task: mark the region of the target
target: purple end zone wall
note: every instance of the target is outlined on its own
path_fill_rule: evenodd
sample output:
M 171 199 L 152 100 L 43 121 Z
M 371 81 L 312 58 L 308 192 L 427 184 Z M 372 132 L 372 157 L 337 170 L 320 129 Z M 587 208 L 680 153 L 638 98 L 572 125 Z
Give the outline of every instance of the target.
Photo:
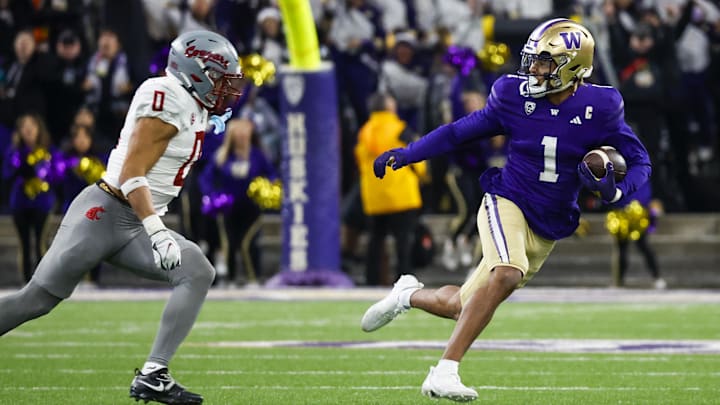
M 352 280 L 341 272 L 340 253 L 340 160 L 339 130 L 336 85 L 333 67 L 324 63 L 319 70 L 307 71 L 284 67 L 279 74 L 281 89 L 281 111 L 283 126 L 282 166 L 281 171 L 283 184 L 281 272 L 267 282 L 269 286 L 305 285 L 352 286 Z

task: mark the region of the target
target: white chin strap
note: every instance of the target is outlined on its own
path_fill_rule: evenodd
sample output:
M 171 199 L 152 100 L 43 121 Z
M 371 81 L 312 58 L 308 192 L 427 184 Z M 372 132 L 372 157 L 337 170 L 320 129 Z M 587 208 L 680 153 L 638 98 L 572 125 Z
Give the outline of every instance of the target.
M 542 84 L 538 84 L 539 81 L 537 77 L 533 76 L 529 76 L 528 81 L 527 90 L 529 95 L 534 98 L 539 98 L 543 96 L 548 93 L 547 87 L 548 85 L 548 80 L 544 80 Z
M 564 90 L 573 85 L 575 81 L 571 81 L 564 86 L 560 88 L 552 88 L 548 89 L 549 79 L 544 80 L 542 84 L 538 84 L 539 81 L 537 77 L 533 76 L 529 76 L 527 82 L 527 95 L 528 95 L 534 98 L 539 98 L 543 97 L 548 94 L 556 93 Z

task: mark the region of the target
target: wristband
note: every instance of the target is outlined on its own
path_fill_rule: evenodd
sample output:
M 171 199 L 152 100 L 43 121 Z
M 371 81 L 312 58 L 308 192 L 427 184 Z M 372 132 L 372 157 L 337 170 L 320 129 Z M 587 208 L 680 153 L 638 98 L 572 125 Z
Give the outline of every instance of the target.
M 136 189 L 144 186 L 149 188 L 149 184 L 146 177 L 142 176 L 134 177 L 127 180 L 122 184 L 120 188 L 123 195 L 127 198 L 130 193 Z
M 151 214 L 142 220 L 142 223 L 145 229 L 147 234 L 151 236 L 159 232 L 163 231 L 167 229 L 161 219 L 157 214 Z

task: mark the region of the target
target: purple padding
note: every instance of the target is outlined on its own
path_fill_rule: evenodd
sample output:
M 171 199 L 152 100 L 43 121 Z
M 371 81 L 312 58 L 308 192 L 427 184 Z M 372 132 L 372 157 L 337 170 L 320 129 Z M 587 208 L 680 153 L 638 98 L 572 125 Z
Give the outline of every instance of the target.
M 281 110 L 283 126 L 283 139 L 281 172 L 283 184 L 283 203 L 281 212 L 283 224 L 282 236 L 283 242 L 280 273 L 267 283 L 273 286 L 306 285 L 322 285 L 343 287 L 352 286 L 352 282 L 340 269 L 340 178 L 339 143 L 340 133 L 338 121 L 337 100 L 334 72 L 331 65 L 325 64 L 318 71 L 302 71 L 286 67 L 280 70 L 281 100 Z

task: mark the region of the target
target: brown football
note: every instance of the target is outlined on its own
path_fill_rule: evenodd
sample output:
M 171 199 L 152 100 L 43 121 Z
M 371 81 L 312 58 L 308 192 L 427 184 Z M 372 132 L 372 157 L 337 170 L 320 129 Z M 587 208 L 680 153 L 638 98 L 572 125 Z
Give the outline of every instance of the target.
M 627 172 L 627 165 L 624 158 L 614 147 L 608 146 L 600 146 L 602 147 L 590 151 L 584 156 L 583 160 L 587 163 L 590 170 L 596 178 L 600 179 L 604 177 L 606 173 L 605 164 L 609 161 L 613 162 L 615 177 L 615 181 L 618 182 L 624 178 Z

